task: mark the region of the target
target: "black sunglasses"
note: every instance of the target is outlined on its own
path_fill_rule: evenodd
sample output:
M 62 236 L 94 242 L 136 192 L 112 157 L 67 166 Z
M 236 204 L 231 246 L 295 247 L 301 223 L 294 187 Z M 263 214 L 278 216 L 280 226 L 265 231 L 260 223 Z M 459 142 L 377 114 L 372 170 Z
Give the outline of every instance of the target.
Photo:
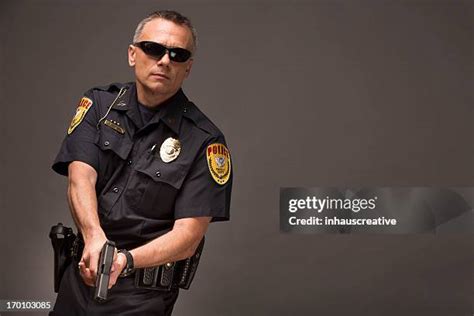
M 180 63 L 185 62 L 191 57 L 192 53 L 186 49 L 175 47 L 177 48 L 170 48 L 158 43 L 149 41 L 143 41 L 132 44 L 135 46 L 137 46 L 142 49 L 144 53 L 155 58 L 160 59 L 167 53 L 171 61 L 180 62 Z

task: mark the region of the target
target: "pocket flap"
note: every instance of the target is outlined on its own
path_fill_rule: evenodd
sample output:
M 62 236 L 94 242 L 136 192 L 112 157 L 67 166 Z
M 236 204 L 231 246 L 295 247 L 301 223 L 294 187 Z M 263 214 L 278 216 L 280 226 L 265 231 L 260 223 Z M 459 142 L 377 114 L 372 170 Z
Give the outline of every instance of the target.
M 182 185 L 186 174 L 186 167 L 178 162 L 169 163 L 165 163 L 158 158 L 153 158 L 152 162 L 146 166 L 142 166 L 138 165 L 135 169 L 139 172 L 147 175 L 156 182 L 164 182 L 179 190 Z
M 122 135 L 113 131 L 105 131 L 102 128 L 96 139 L 96 143 L 101 150 L 105 151 L 110 150 L 117 154 L 121 159 L 126 160 L 133 146 L 132 142 L 129 138 L 127 134 Z

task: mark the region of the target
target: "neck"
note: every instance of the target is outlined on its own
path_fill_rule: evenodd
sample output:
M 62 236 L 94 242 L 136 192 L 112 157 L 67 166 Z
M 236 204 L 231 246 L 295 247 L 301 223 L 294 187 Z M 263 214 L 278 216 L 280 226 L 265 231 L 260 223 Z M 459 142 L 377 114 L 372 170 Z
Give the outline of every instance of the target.
M 145 106 L 151 108 L 155 108 L 159 106 L 174 95 L 177 91 L 176 91 L 172 93 L 164 94 L 148 89 L 139 83 L 138 82 L 136 83 L 137 95 L 138 102 Z

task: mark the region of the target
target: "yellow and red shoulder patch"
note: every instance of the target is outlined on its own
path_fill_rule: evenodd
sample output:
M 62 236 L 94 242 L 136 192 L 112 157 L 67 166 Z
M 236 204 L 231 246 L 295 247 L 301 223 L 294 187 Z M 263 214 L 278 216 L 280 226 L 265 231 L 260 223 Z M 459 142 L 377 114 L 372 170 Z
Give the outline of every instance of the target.
M 81 123 L 90 107 L 92 106 L 93 102 L 92 100 L 86 97 L 83 97 L 80 101 L 77 107 L 76 112 L 72 120 L 68 129 L 68 135 L 72 133 L 77 126 Z
M 211 174 L 213 178 L 218 184 L 223 185 L 229 180 L 231 172 L 231 162 L 229 150 L 226 147 L 226 146 L 220 143 L 213 143 L 207 147 L 206 153 L 207 157 L 208 166 Z

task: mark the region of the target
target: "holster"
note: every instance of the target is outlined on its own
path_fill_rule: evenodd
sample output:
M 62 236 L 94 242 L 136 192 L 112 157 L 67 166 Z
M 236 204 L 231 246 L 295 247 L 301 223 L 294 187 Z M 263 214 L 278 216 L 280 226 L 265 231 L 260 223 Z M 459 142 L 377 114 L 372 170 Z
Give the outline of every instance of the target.
M 54 291 L 57 293 L 59 290 L 59 286 L 65 270 L 71 262 L 72 258 L 71 250 L 76 239 L 76 235 L 73 233 L 72 228 L 63 226 L 62 222 L 52 227 L 49 234 L 53 248 L 54 252 Z

